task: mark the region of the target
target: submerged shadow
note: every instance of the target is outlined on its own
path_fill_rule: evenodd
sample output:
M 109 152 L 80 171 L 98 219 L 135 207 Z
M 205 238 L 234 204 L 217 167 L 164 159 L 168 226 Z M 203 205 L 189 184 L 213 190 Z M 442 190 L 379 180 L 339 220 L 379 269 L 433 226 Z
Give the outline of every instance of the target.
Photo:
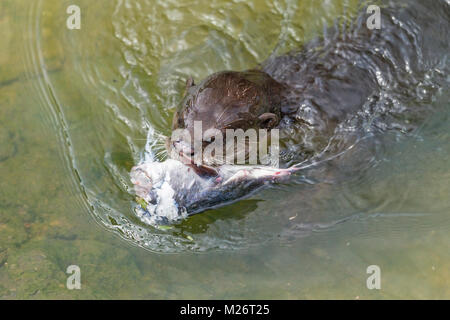
M 180 233 L 188 232 L 194 234 L 200 234 L 206 232 L 210 225 L 220 220 L 242 220 L 250 213 L 254 211 L 258 208 L 258 203 L 264 200 L 252 199 L 245 199 L 226 206 L 201 212 L 201 213 L 193 215 L 179 224 L 177 228 Z

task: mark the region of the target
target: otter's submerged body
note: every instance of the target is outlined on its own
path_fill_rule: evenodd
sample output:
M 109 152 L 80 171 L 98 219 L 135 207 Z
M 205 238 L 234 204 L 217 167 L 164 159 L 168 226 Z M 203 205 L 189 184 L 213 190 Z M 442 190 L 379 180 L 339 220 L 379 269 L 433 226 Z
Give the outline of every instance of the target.
M 429 106 L 440 89 L 448 87 L 447 60 L 449 38 L 447 34 L 450 22 L 450 5 L 445 1 L 415 1 L 393 2 L 381 7 L 381 28 L 369 30 L 366 24 L 369 15 L 364 12 L 349 25 L 339 25 L 326 31 L 323 36 L 308 43 L 301 50 L 284 55 L 270 58 L 257 69 L 240 72 L 220 72 L 212 75 L 196 86 L 191 82 L 174 120 L 174 129 L 185 129 L 191 132 L 194 121 L 203 121 L 205 129 L 244 129 L 255 128 L 280 129 L 281 165 L 287 169 L 253 167 L 253 171 L 247 167 L 217 165 L 215 175 L 202 175 L 183 164 L 171 161 L 167 165 L 145 163 L 133 168 L 132 174 L 138 195 L 148 203 L 152 203 L 151 210 L 141 208 L 141 216 L 165 216 L 161 206 L 161 183 L 155 183 L 163 177 L 173 177 L 166 181 L 171 187 L 171 198 L 177 209 L 166 215 L 166 222 L 241 198 L 270 181 L 278 181 L 277 175 L 285 177 L 296 171 L 293 166 L 310 161 L 323 160 L 324 155 L 337 155 L 361 137 L 363 132 L 379 133 L 388 130 L 396 130 L 402 133 L 412 130 L 426 117 Z M 168 147 L 178 152 L 180 140 Z M 146 178 L 144 187 L 138 178 L 143 173 Z M 210 159 L 205 159 L 206 163 L 216 164 Z
M 269 59 L 263 65 L 262 70 L 284 86 L 282 111 L 284 118 L 278 127 L 285 131 L 281 138 L 285 146 L 296 146 L 290 150 L 286 150 L 285 159 L 291 163 L 302 160 L 329 145 L 331 139 L 337 135 L 338 131 L 361 130 L 383 131 L 390 129 L 406 132 L 414 129 L 427 114 L 427 108 L 437 91 L 448 83 L 446 71 L 448 70 L 447 61 L 449 37 L 447 32 L 450 24 L 450 6 L 447 1 L 396 1 L 381 7 L 381 29 L 368 30 L 366 23 L 369 14 L 361 14 L 352 24 L 328 29 L 322 37 L 310 42 L 300 51 Z M 341 134 L 339 140 L 347 138 Z

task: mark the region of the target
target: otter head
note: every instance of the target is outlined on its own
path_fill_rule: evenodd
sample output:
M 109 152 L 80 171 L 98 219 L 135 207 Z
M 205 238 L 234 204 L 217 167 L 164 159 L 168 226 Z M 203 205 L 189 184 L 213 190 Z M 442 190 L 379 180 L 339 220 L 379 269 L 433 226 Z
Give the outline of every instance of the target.
M 223 140 L 224 147 L 227 129 L 241 129 L 245 132 L 249 129 L 265 129 L 269 130 L 277 126 L 280 120 L 280 93 L 282 86 L 267 74 L 256 69 L 243 72 L 226 71 L 213 74 L 202 81 L 199 85 L 195 85 L 192 80 L 188 80 L 186 93 L 174 117 L 173 124 L 173 130 L 182 129 L 185 133 L 189 133 L 189 142 L 179 136 L 168 143 L 171 154 L 193 157 L 198 149 L 194 147 L 195 140 L 199 138 L 202 150 L 220 136 Z M 214 155 L 202 153 L 202 164 L 211 166 L 223 164 Z M 196 126 L 197 133 L 193 132 Z

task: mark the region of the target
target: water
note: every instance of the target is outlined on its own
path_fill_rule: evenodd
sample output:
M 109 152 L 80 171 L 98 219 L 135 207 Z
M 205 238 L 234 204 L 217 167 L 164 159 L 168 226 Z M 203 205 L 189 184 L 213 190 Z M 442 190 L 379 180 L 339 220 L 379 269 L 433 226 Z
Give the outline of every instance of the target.
M 346 177 L 335 184 L 335 176 L 324 178 L 325 169 L 318 169 L 321 180 L 274 186 L 237 203 L 191 217 L 167 231 L 144 225 L 134 214 L 135 203 L 128 172 L 143 156 L 148 131 L 152 130 L 156 143 L 153 150 L 160 161 L 166 157 L 161 137 L 170 134 L 170 122 L 188 74 L 199 80 L 213 72 L 225 69 L 240 70 L 253 67 L 270 56 L 298 48 L 340 17 L 345 20 L 356 9 L 357 1 L 301 1 L 210 2 L 206 5 L 175 1 L 78 1 L 82 15 L 82 30 L 68 30 L 65 26 L 69 1 L 6 1 L 0 4 L 0 182 L 0 298 L 395 298 L 449 298 L 450 163 L 448 87 L 441 88 L 431 103 L 433 111 L 420 127 L 407 135 L 387 134 L 375 143 L 367 143 L 357 150 L 371 149 L 368 161 L 353 161 L 361 151 L 347 153 L 337 175 Z M 81 267 L 82 290 L 69 291 L 66 287 L 66 268 L 73 263 Z M 380 266 L 382 273 L 382 290 L 366 289 L 366 267 L 374 264 Z

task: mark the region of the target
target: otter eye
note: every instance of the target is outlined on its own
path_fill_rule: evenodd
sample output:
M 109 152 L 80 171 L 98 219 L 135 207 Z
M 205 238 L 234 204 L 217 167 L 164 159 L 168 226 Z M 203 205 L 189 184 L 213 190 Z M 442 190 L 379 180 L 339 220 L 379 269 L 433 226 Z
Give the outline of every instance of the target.
M 270 127 L 272 122 L 273 122 L 272 119 L 266 119 L 261 122 L 261 126 L 265 128 Z

